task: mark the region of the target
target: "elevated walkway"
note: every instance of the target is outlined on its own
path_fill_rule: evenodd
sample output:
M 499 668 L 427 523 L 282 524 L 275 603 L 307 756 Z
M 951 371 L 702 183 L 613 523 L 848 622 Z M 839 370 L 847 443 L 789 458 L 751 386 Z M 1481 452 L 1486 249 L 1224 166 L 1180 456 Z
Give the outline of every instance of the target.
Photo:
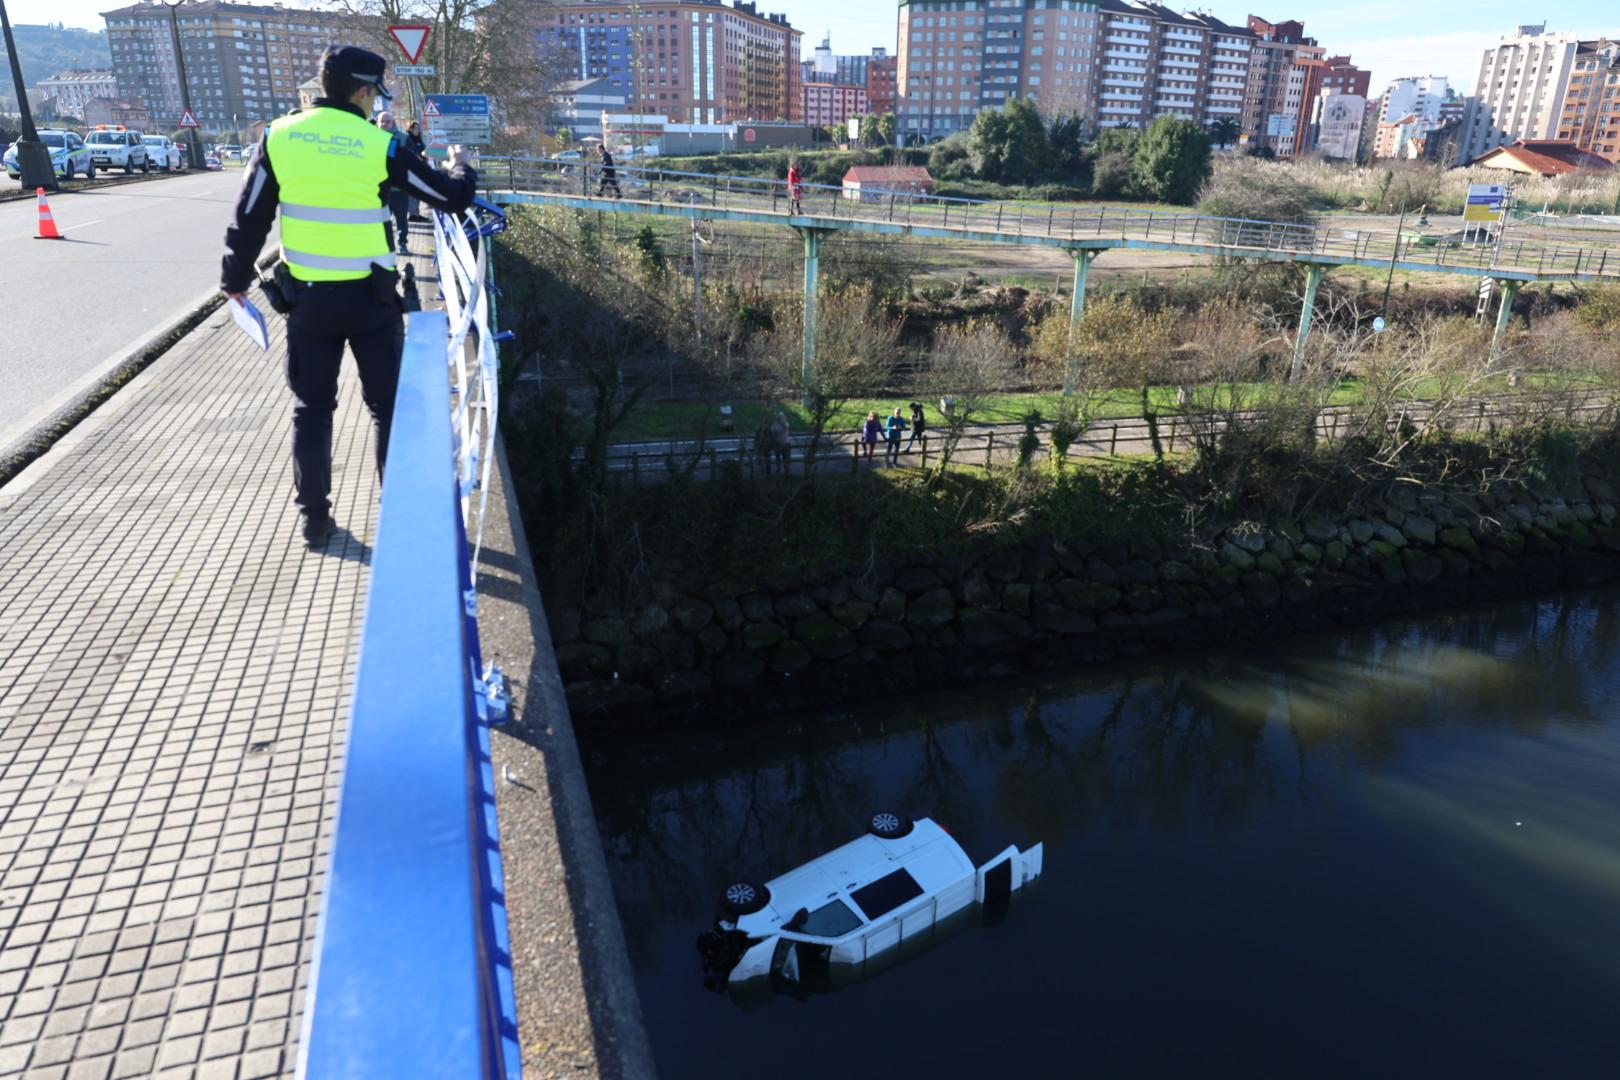
M 377 491 L 367 417 L 351 374 L 342 381 L 334 447 L 334 514 L 342 527 L 324 556 L 305 552 L 290 494 L 290 405 L 281 370 L 282 320 L 272 319 L 272 354 L 252 348 L 222 309 L 0 492 L 0 891 L 0 1075 L 132 1076 L 171 1068 L 246 1078 L 285 1075 L 293 1064 L 330 839 L 376 516 Z
M 333 503 L 339 531 L 323 553 L 305 551 L 291 494 L 291 399 L 283 377 L 283 320 L 271 317 L 271 352 L 256 350 L 219 310 L 0 491 L 0 1076 L 97 1078 L 153 1075 L 240 1078 L 291 1076 L 297 1070 L 320 913 L 326 892 L 377 525 L 378 495 L 368 417 L 347 359 L 334 426 Z M 490 747 L 507 847 L 506 907 L 524 1068 L 536 1075 L 638 1075 L 648 1059 L 565 707 L 561 701 L 520 523 L 506 512 L 504 465 L 494 473 L 479 582 L 487 649 L 501 658 L 512 678 L 515 718 Z M 397 991 L 431 1004 L 436 989 L 430 973 Z M 379 1061 L 344 1076 L 426 1075 Z M 431 261 L 416 261 L 430 283 Z

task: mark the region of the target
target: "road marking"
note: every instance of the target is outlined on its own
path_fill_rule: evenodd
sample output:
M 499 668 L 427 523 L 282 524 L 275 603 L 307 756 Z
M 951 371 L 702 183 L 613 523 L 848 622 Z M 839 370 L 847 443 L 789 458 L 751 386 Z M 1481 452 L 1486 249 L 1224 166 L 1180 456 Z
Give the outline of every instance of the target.
M 83 222 L 63 228 L 59 228 L 58 232 L 65 233 L 74 230 L 85 228 L 105 221 L 107 219 L 95 219 L 88 222 Z

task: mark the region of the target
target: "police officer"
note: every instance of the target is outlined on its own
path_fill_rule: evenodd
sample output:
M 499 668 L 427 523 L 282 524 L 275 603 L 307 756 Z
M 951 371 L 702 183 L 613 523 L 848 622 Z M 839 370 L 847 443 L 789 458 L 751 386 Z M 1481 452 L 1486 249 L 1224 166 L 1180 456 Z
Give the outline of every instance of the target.
M 374 420 L 377 469 L 383 471 L 404 336 L 388 201 L 389 188 L 398 187 L 447 212 L 464 211 L 475 196 L 476 175 L 462 146 L 450 147 L 450 174 L 440 173 L 399 140 L 367 122 L 376 100 L 391 98 L 383 83 L 384 58 L 354 46 L 331 47 L 323 54 L 320 72 L 323 94 L 308 111 L 295 111 L 271 124 L 244 179 L 233 222 L 227 230 L 220 288 L 232 299 L 240 299 L 256 276 L 255 261 L 280 210 L 283 298 L 293 302 L 288 315 L 286 377 L 294 396 L 293 451 L 296 502 L 303 516 L 303 537 L 311 550 L 324 546 L 334 527 L 330 511 L 332 421 L 341 360 L 346 342 L 357 360 L 362 397 Z

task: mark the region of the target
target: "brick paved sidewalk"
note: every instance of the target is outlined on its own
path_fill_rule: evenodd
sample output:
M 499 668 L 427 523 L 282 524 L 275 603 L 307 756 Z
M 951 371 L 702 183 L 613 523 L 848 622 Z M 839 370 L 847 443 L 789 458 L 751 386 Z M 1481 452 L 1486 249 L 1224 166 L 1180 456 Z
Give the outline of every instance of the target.
M 305 552 L 291 499 L 290 398 L 282 377 L 281 319 L 272 317 L 272 352 L 254 350 L 222 309 L 0 493 L 0 1076 L 95 1078 L 146 1075 L 248 1078 L 291 1074 L 331 831 L 377 503 L 368 421 L 347 360 L 334 440 L 334 513 L 341 528 L 325 555 Z

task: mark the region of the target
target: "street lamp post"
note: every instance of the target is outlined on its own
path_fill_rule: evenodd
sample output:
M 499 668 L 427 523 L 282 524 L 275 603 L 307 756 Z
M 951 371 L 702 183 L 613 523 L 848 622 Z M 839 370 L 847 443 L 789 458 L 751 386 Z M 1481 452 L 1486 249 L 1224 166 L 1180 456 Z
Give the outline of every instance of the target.
M 169 3 L 165 0 L 165 4 L 170 10 L 171 37 L 174 50 L 182 110 L 196 122 L 196 115 L 192 110 L 189 94 L 189 88 L 178 27 L 176 9 L 184 0 Z M 197 127 L 185 128 L 187 147 L 187 170 L 204 167 Z
M 0 0 L 0 26 L 9 58 L 14 85 L 18 100 L 21 129 L 21 137 L 17 145 L 17 157 L 22 189 L 47 188 L 55 190 L 58 186 L 48 150 L 39 139 L 33 121 L 21 71 L 20 62 L 4 0 Z

